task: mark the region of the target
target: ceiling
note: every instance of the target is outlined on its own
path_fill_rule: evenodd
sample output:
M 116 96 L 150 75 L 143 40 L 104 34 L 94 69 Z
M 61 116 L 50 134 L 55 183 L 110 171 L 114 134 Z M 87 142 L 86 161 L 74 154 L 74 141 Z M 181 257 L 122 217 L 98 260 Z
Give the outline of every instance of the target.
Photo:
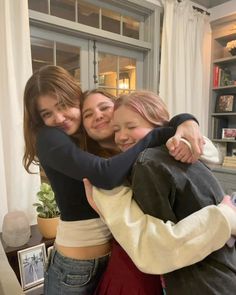
M 198 4 L 208 9 L 209 9 L 222 4 L 226 2 L 228 2 L 231 0 L 191 0 L 194 2 L 197 4 Z

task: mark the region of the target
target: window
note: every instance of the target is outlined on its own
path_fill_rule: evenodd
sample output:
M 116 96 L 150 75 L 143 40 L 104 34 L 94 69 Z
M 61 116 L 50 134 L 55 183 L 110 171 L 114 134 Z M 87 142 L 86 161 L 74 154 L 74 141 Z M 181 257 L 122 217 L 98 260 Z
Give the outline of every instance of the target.
M 28 0 L 29 5 L 29 9 L 55 16 L 57 17 L 97 28 L 126 36 L 137 39 L 140 37 L 139 31 L 140 25 L 140 21 L 129 16 L 125 15 L 119 13 L 114 10 L 94 5 L 87 1 L 75 0 Z M 99 21 L 101 18 L 101 22 Z
M 63 66 L 73 74 L 80 82 L 83 89 L 90 89 L 98 87 L 103 87 L 117 95 L 123 92 L 144 88 L 157 91 L 159 70 L 160 19 L 161 11 L 158 6 L 145 0 L 135 4 L 131 1 L 77 0 L 28 0 L 30 21 L 33 70 L 37 69 L 44 64 L 53 64 Z
M 33 72 L 37 70 L 42 66 L 52 64 L 60 66 L 66 69 L 74 76 L 80 81 L 80 69 L 79 65 L 80 59 L 80 48 L 73 46 L 54 41 L 42 39 L 40 38 L 32 37 L 31 40 L 32 64 L 33 68 Z

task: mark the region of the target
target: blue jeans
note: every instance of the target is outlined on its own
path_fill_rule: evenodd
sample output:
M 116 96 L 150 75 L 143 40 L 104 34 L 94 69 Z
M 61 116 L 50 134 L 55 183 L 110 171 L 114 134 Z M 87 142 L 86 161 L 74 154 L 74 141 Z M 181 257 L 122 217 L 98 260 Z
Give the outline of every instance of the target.
M 99 258 L 87 260 L 79 260 L 66 257 L 57 252 L 54 248 L 50 254 L 50 255 L 47 267 L 45 271 L 44 290 L 44 295 L 92 295 L 96 288 L 100 280 L 102 275 L 105 270 L 109 259 L 109 255 L 104 256 Z

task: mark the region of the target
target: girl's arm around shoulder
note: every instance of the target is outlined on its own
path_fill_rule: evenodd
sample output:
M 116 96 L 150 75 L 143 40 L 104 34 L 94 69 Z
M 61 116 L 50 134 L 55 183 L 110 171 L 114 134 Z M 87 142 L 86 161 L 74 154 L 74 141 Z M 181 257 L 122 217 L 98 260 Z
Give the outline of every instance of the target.
M 175 130 L 171 127 L 164 127 L 156 128 L 152 131 L 133 147 L 123 153 L 109 159 L 101 158 L 86 152 L 82 150 L 72 141 L 71 137 L 58 128 L 44 127 L 39 133 L 37 139 L 37 152 L 40 163 L 44 166 L 64 174 L 69 177 L 82 181 L 83 178 L 87 178 L 95 185 L 102 188 L 109 189 L 122 184 L 125 180 L 140 152 L 141 152 L 146 148 L 161 145 L 165 143 L 169 137 L 173 136 Z
M 159 219 L 143 213 L 132 198 L 132 191 L 127 187 L 121 187 L 111 191 L 109 191 L 93 188 L 93 198 L 105 222 L 108 226 L 115 238 L 128 254 L 139 269 L 144 272 L 155 274 L 160 274 L 169 272 L 195 263 L 203 259 L 212 252 L 222 248 L 231 235 L 231 228 L 236 229 L 236 215 L 234 211 L 225 205 L 213 206 L 206 207 L 198 211 L 175 224 L 169 221 L 165 222 Z

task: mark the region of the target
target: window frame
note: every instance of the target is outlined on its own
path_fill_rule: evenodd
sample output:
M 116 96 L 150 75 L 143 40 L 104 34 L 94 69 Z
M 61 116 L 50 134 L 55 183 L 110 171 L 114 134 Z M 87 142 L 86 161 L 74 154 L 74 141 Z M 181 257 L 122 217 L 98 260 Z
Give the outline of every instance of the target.
M 143 19 L 140 28 L 140 37 L 146 40 L 139 40 L 84 25 L 50 15 L 31 10 L 29 10 L 29 15 L 31 31 L 35 30 L 37 28 L 47 29 L 56 33 L 64 34 L 69 38 L 73 37 L 78 38 L 97 41 L 106 44 L 143 52 L 144 56 L 143 65 L 143 88 L 158 92 L 159 70 L 160 40 L 161 14 L 164 10 L 158 5 L 148 1 L 143 0 L 141 4 L 139 0 L 87 0 L 90 4 L 100 5 L 106 8 L 112 9 L 117 12 L 121 11 L 133 17 Z M 89 80 L 91 79 L 90 70 L 88 69 Z M 92 49 L 88 48 L 88 53 Z M 89 42 L 89 47 L 92 45 Z

